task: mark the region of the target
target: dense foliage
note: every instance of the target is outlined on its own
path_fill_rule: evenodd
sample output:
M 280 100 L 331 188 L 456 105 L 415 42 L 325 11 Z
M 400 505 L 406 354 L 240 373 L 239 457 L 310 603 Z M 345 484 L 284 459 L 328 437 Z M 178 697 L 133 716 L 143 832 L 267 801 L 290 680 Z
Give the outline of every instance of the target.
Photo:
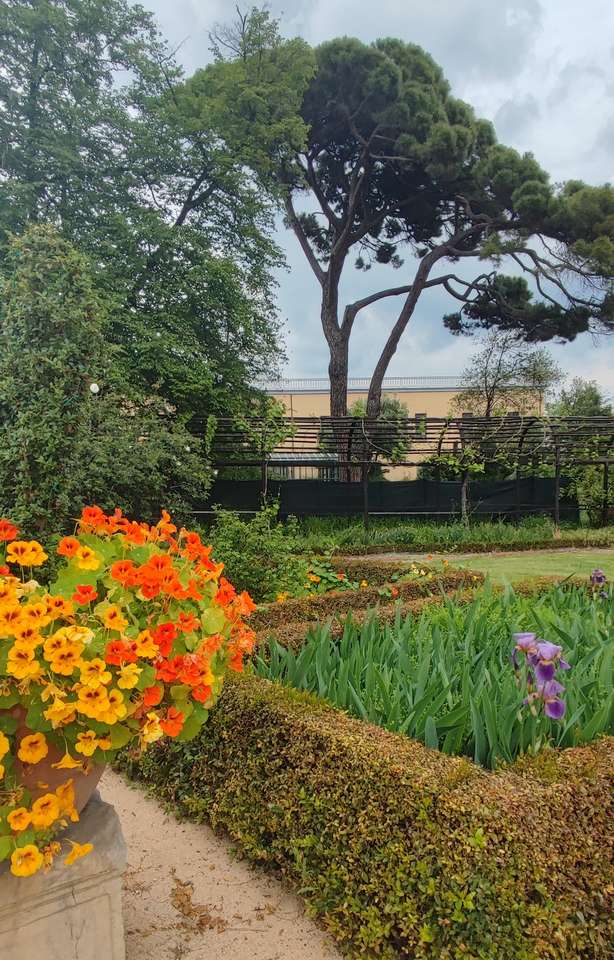
M 115 306 L 106 337 L 121 347 L 133 381 L 146 389 L 155 389 L 181 411 L 201 417 L 212 411 L 229 414 L 240 408 L 254 378 L 271 373 L 279 357 L 271 269 L 280 263 L 280 252 L 271 240 L 272 214 L 266 198 L 250 179 L 240 159 L 222 143 L 209 118 L 194 130 L 189 103 L 178 97 L 182 76 L 151 15 L 140 6 L 119 0 L 0 0 L 0 143 L 0 257 L 9 233 L 20 233 L 32 222 L 53 222 L 62 234 L 95 259 L 101 282 L 114 294 Z
M 185 520 L 189 507 L 208 485 L 210 477 L 204 442 L 194 439 L 168 402 L 157 394 L 144 392 L 141 386 L 130 379 L 121 352 L 107 341 L 113 304 L 95 280 L 90 263 L 50 227 L 31 227 L 21 238 L 11 241 L 0 279 L 0 513 L 6 513 L 37 536 L 71 532 L 84 497 L 110 509 L 116 505 L 145 517 L 157 516 L 162 506 L 172 508 Z

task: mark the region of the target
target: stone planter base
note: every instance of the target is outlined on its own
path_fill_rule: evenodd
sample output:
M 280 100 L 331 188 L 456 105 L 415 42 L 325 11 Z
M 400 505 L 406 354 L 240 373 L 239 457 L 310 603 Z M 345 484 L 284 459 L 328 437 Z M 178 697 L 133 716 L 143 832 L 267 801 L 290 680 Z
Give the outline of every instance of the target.
M 60 856 L 48 874 L 40 872 L 29 878 L 17 878 L 11 875 L 5 863 L 0 869 L 0 959 L 5 960 L 125 960 L 125 953 L 121 895 L 122 877 L 126 862 L 126 850 L 119 819 L 113 807 L 103 802 L 96 792 L 76 823 L 63 835 L 80 843 L 92 842 L 95 850 L 71 866 L 65 866 Z

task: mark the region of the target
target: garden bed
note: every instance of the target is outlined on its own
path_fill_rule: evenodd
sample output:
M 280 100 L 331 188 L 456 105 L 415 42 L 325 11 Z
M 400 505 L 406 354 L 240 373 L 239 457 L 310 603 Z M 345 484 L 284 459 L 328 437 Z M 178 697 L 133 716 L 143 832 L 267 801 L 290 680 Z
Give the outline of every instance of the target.
M 156 794 L 186 815 L 226 829 L 248 857 L 276 867 L 297 884 L 310 905 L 341 945 L 355 956 L 391 958 L 404 957 L 541 960 L 608 960 L 614 932 L 611 898 L 614 881 L 612 840 L 614 740 L 607 737 L 587 747 L 547 752 L 492 774 L 463 758 L 444 756 L 411 740 L 351 718 L 310 696 L 252 677 L 241 677 L 230 681 L 204 735 L 190 744 L 160 744 L 129 771 L 149 783 Z

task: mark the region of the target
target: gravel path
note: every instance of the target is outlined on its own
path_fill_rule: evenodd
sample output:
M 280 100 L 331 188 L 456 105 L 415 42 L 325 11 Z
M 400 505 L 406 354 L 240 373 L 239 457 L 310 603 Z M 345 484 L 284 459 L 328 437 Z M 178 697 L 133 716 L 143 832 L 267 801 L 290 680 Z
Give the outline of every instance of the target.
M 120 817 L 128 849 L 128 865 L 125 877 L 124 906 L 127 960 L 271 960 L 340 960 L 340 955 L 327 935 L 305 915 L 302 902 L 282 883 L 232 856 L 231 842 L 215 835 L 207 826 L 181 822 L 165 812 L 157 802 L 113 772 L 107 770 L 100 785 L 101 797 L 115 806 Z

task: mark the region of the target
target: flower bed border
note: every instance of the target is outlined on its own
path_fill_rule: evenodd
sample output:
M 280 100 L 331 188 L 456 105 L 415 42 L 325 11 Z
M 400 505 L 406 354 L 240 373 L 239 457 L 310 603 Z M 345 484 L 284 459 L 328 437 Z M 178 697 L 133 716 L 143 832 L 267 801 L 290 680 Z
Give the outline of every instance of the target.
M 486 960 L 512 957 L 522 960 L 607 960 L 614 932 L 614 914 L 608 901 L 614 889 L 614 854 L 611 824 L 614 813 L 614 738 L 605 738 L 586 747 L 546 752 L 491 774 L 464 758 L 446 756 L 408 739 L 350 717 L 311 696 L 250 676 L 231 679 L 204 735 L 190 744 L 159 744 L 136 764 L 124 760 L 131 773 L 149 783 L 155 794 L 189 817 L 226 829 L 249 858 L 275 866 L 299 886 L 308 903 L 341 945 L 355 956 Z

